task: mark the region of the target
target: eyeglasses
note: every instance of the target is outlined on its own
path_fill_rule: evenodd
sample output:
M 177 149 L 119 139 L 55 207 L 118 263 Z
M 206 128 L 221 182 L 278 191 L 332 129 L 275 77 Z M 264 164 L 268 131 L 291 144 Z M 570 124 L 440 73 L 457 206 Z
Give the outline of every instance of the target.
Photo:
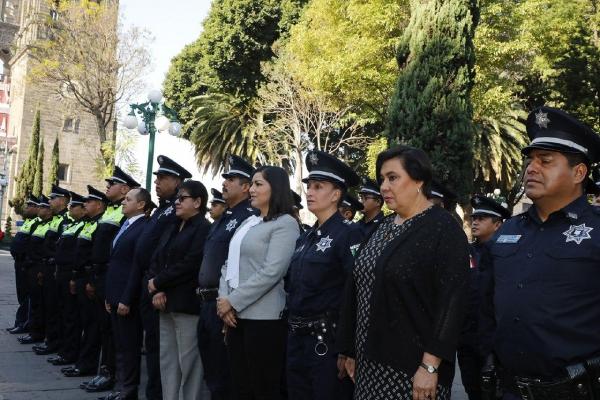
M 373 200 L 377 200 L 378 198 L 374 196 L 362 195 L 359 194 L 359 199 L 364 200 L 362 201 L 370 199 Z
M 177 202 L 182 203 L 185 199 L 189 198 L 193 198 L 193 196 L 187 195 L 180 195 L 176 197 L 176 201 L 179 201 Z

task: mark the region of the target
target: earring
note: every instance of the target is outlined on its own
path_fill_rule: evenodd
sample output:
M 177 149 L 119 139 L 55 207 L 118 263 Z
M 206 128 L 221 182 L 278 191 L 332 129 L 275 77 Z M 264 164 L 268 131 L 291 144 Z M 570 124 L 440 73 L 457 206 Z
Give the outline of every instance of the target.
M 417 188 L 417 193 L 420 194 L 421 192 L 421 188 Z

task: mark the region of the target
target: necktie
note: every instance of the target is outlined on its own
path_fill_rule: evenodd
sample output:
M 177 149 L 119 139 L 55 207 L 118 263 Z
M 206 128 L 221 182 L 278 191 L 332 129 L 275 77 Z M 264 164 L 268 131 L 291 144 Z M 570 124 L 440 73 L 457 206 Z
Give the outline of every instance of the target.
M 129 220 L 126 220 L 124 224 L 122 226 L 120 230 L 113 241 L 113 246 L 114 248 L 116 244 L 121 235 L 123 234 L 129 225 Z

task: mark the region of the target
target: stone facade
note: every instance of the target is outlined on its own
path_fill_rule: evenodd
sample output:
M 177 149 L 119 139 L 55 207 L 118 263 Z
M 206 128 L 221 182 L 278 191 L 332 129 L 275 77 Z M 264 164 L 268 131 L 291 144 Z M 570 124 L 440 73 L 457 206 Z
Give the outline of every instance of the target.
M 18 29 L 13 36 L 10 56 L 4 66 L 4 72 L 10 76 L 10 125 L 7 132 L 9 137 L 16 137 L 16 144 L 13 148 L 10 164 L 9 182 L 3 205 L 4 210 L 8 209 L 7 201 L 15 195 L 16 189 L 14 178 L 27 158 L 32 127 L 36 111 L 39 110 L 41 115 L 41 138 L 44 142 L 44 171 L 46 176 L 50 169 L 52 147 L 57 136 L 59 140 L 59 158 L 61 166 L 59 173 L 61 186 L 82 194 L 87 193 L 86 185 L 90 184 L 98 188 L 104 188 L 104 182 L 95 175 L 96 167 L 100 154 L 100 146 L 94 118 L 83 111 L 70 109 L 49 86 L 32 83 L 28 76 L 33 61 L 27 51 L 28 45 L 37 38 L 43 37 L 44 33 L 37 22 L 51 13 L 47 0 L 0 0 L 10 4 L 12 13 L 6 16 L 6 21 L 18 22 Z M 4 40 L 8 30 L 3 30 L 8 23 L 0 26 L 0 39 Z M 0 41 L 0 53 L 4 50 L 4 42 Z M 5 219 L 7 214 L 3 213 L 0 218 Z M 13 214 L 13 220 L 20 219 Z M 16 20 L 14 14 L 20 16 Z

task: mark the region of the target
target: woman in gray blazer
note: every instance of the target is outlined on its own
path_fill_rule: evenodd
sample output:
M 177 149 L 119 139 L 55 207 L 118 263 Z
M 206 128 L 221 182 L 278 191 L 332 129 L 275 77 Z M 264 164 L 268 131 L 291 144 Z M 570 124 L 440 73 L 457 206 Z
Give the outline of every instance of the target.
M 254 174 L 250 191 L 251 205 L 260 211 L 260 216 L 249 217 L 239 226 L 230 243 L 228 259 L 222 271 L 217 308 L 217 312 L 225 324 L 232 379 L 232 392 L 237 399 L 279 399 L 281 378 L 284 365 L 287 328 L 282 316 L 286 301 L 283 280 L 291 260 L 300 231 L 299 224 L 294 216 L 293 203 L 287 173 L 280 167 L 266 166 L 258 169 Z

